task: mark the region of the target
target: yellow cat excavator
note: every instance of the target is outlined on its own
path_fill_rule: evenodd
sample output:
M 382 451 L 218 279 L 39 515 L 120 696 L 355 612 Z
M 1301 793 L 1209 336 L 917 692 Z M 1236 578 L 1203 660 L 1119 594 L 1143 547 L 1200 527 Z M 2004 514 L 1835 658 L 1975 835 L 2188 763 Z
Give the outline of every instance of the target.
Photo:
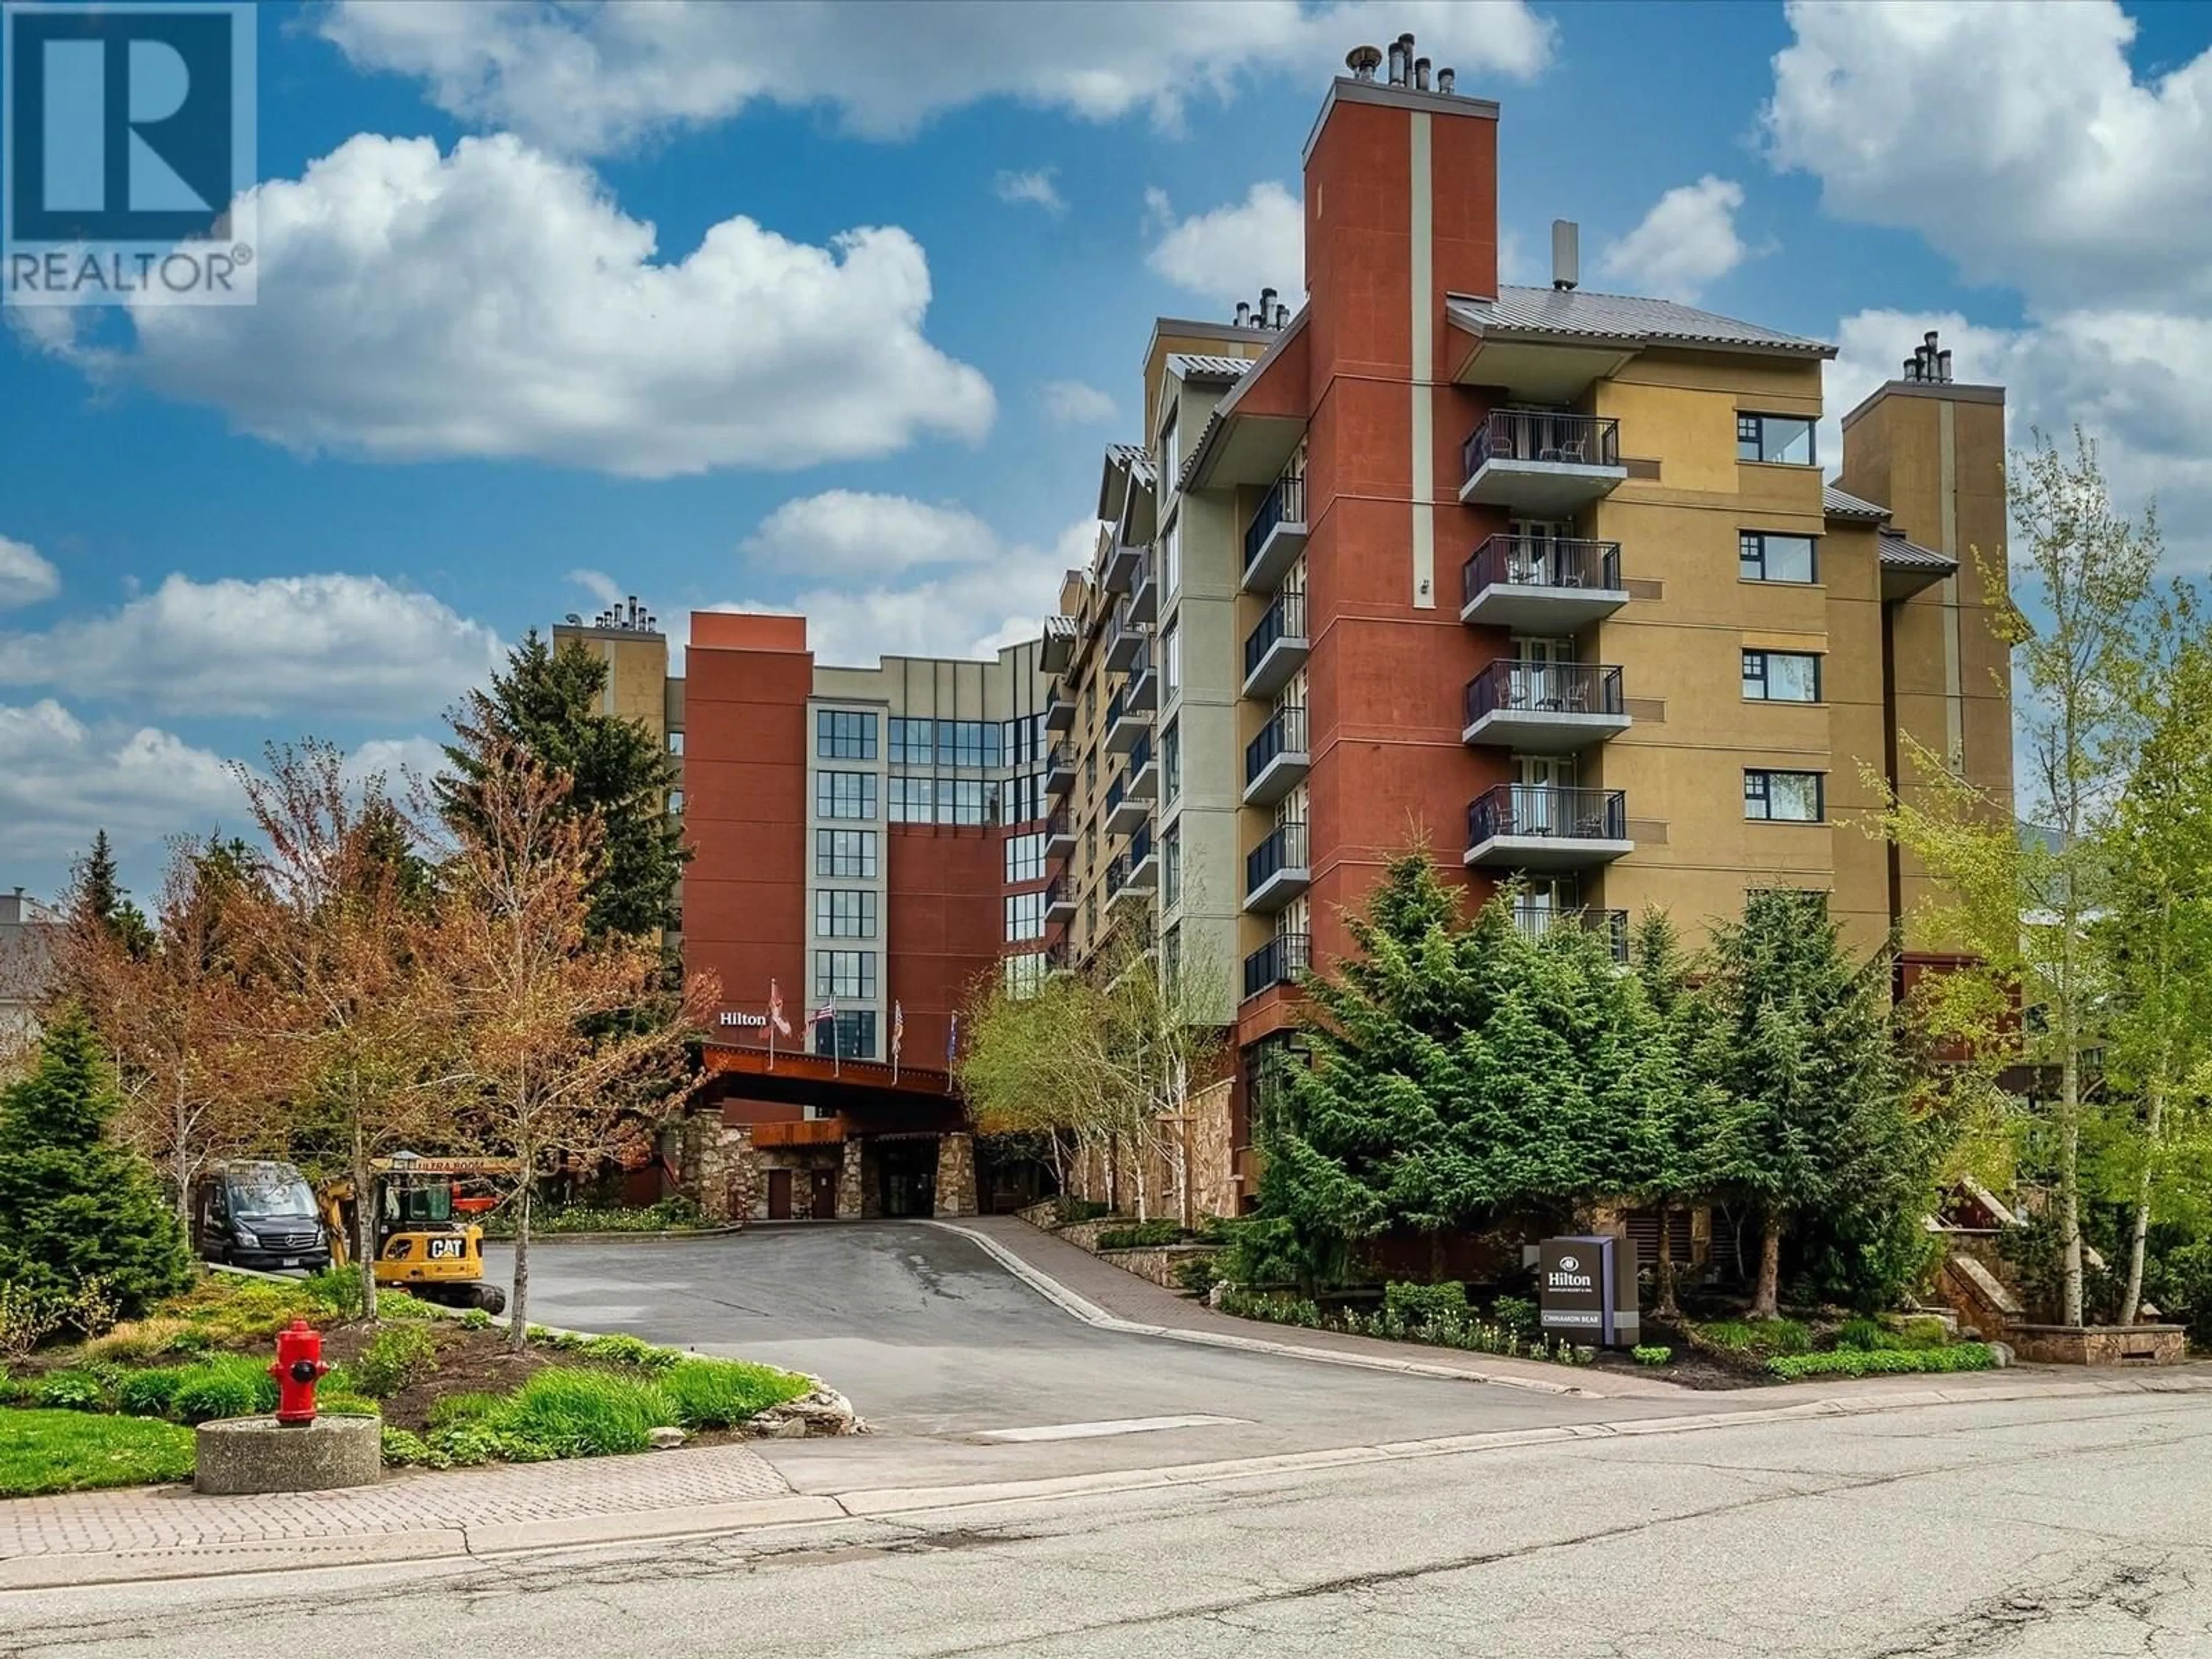
M 430 1301 L 496 1314 L 504 1310 L 505 1292 L 483 1279 L 482 1226 L 456 1215 L 455 1185 L 476 1178 L 514 1176 L 519 1167 L 513 1159 L 436 1158 L 402 1152 L 372 1163 L 371 1188 L 375 1281 L 379 1286 L 404 1290 Z M 317 1193 L 335 1267 L 351 1260 L 356 1192 L 349 1176 L 325 1182 Z

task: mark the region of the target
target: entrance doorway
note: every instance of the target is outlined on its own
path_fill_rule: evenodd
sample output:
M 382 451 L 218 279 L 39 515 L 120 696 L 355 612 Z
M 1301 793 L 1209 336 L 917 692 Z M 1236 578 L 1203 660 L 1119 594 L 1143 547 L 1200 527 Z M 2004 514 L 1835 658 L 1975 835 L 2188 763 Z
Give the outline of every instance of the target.
M 811 1219 L 828 1220 L 836 1218 L 838 1173 L 835 1169 L 815 1169 L 811 1173 Z
M 768 1218 L 771 1220 L 789 1220 L 793 1214 L 793 1172 L 787 1169 L 772 1169 L 768 1171 Z
M 881 1212 L 886 1218 L 925 1218 L 933 1214 L 937 1141 L 935 1136 L 905 1139 L 883 1139 L 876 1143 Z

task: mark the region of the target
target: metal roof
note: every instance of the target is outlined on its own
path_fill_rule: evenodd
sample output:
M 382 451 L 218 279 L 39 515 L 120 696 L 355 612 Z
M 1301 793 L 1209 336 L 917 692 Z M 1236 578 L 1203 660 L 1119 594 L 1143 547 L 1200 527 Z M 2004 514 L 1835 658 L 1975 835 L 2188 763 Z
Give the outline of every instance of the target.
M 1496 300 L 1453 295 L 1447 307 L 1451 319 L 1469 331 L 1484 336 L 1523 334 L 1651 344 L 1670 343 L 1753 347 L 1763 349 L 1833 356 L 1837 349 L 1821 342 L 1729 318 L 1662 299 L 1553 289 L 1502 286 Z
M 1148 453 L 1139 446 L 1115 442 L 1107 447 L 1106 456 L 1109 465 L 1128 471 L 1134 482 L 1148 489 L 1154 485 L 1156 478 L 1155 470 Z
M 1166 360 L 1168 372 L 1181 380 L 1233 382 L 1242 378 L 1252 367 L 1255 360 L 1212 355 L 1188 354 L 1170 354 Z
M 1881 565 L 1887 569 L 1918 571 L 1948 575 L 1959 568 L 1958 561 L 1941 552 L 1911 543 L 1900 532 L 1885 530 L 1880 537 Z
M 1824 512 L 1830 516 L 1878 520 L 1885 520 L 1890 516 L 1888 509 L 1847 493 L 1832 485 L 1824 485 L 1823 495 Z

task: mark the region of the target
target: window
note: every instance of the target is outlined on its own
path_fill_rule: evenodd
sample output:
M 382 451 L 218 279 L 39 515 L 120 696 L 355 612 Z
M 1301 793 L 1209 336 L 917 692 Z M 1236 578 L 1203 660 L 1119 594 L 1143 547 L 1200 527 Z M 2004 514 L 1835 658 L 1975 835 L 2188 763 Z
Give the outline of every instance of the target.
M 1745 817 L 1751 820 L 1818 823 L 1824 818 L 1824 779 L 1820 773 L 1747 769 L 1744 775 Z
M 1159 841 L 1162 872 L 1162 903 L 1170 908 L 1179 903 L 1181 879 L 1180 861 L 1180 823 L 1170 828 L 1161 835 Z
M 672 816 L 680 816 L 684 809 L 684 796 L 683 789 L 677 789 L 670 791 L 667 798 L 667 811 Z
M 1005 879 L 1008 884 L 1018 884 L 1042 879 L 1044 873 L 1044 836 L 1035 832 L 1008 837 L 1005 848 Z
M 877 817 L 877 775 L 871 773 L 824 770 L 816 774 L 816 810 L 818 817 L 872 820 Z
M 1814 422 L 1802 417 L 1741 413 L 1738 417 L 1738 447 L 1740 461 L 1808 465 L 1814 463 Z
M 1162 940 L 1161 964 L 1163 986 L 1171 991 L 1176 985 L 1182 963 L 1181 930 L 1180 924 L 1166 930 Z
M 960 767 L 995 767 L 1001 764 L 1001 727 L 999 722 L 939 720 L 936 723 L 935 759 L 938 765 Z
M 1814 538 L 1744 531 L 1740 533 L 1740 575 L 1744 580 L 1808 583 L 1816 580 L 1817 562 Z
M 1163 698 L 1175 697 L 1181 682 L 1181 643 L 1179 617 L 1170 623 L 1163 636 Z
M 816 893 L 815 932 L 818 937 L 872 939 L 877 938 L 878 894 L 870 890 L 821 890 Z
M 671 756 L 680 757 L 684 754 L 684 734 L 681 730 L 669 732 L 666 735 L 667 751 Z
M 1164 495 L 1174 491 L 1180 468 L 1181 451 L 1176 406 L 1170 403 L 1161 436 L 1161 451 L 1162 465 L 1159 482 Z M 1172 399 L 1174 393 L 1170 388 L 1167 395 Z
M 1167 526 L 1161 542 L 1163 555 L 1163 594 L 1170 599 L 1180 592 L 1181 571 L 1180 523 L 1179 516 Z
M 818 1006 L 834 998 L 872 1001 L 876 998 L 876 953 L 872 951 L 818 950 L 815 953 L 815 999 Z
M 846 759 L 875 759 L 877 753 L 877 723 L 874 713 L 824 709 L 817 712 L 817 756 L 823 757 Z
M 889 780 L 889 799 L 888 820 L 892 823 L 926 823 L 933 821 L 933 782 L 930 778 L 893 775 Z
M 1170 725 L 1164 732 L 1161 742 L 1160 757 L 1163 776 L 1163 799 L 1170 804 L 1178 799 L 1180 785 L 1180 738 L 1179 722 Z
M 826 1058 L 834 1052 L 838 1058 L 872 1059 L 875 1054 L 877 1016 L 874 1010 L 840 1010 L 832 1019 L 814 1025 L 813 1053 Z
M 1042 757 L 1045 744 L 1042 716 L 1024 716 L 1002 723 L 1001 744 L 1005 764 L 1015 766 L 1035 763 Z
M 1008 956 L 1005 959 L 1005 982 L 1008 994 L 1019 998 L 1034 995 L 1043 981 L 1047 972 L 1047 957 L 1042 952 L 1030 952 Z
M 895 717 L 889 721 L 889 758 L 893 763 L 914 765 L 931 765 L 934 759 L 934 720 L 921 719 L 905 719 Z
M 1044 933 L 1046 895 L 1041 891 L 1006 896 L 1004 902 L 1006 939 L 1012 941 L 1041 939 Z
M 935 787 L 936 823 L 977 825 L 991 821 L 991 811 L 997 801 L 996 786 L 980 780 L 939 779 Z
M 1748 650 L 1742 652 L 1742 696 L 1747 700 L 1814 702 L 1820 701 L 1820 659 L 1818 654 Z
M 874 878 L 878 873 L 877 832 L 872 830 L 817 830 L 815 872 L 817 877 L 854 878 Z
M 1047 817 L 1046 795 L 1042 775 L 1031 773 L 1009 779 L 1006 784 L 1006 804 L 1004 821 L 1010 824 L 1034 822 Z

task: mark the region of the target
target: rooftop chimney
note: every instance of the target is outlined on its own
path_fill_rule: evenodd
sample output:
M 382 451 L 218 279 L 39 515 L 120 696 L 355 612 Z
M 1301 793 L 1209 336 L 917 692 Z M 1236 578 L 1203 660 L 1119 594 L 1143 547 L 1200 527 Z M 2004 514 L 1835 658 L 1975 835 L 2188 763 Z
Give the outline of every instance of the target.
M 1382 63 L 1382 55 L 1380 50 L 1370 45 L 1357 46 L 1346 55 L 1346 64 L 1358 81 L 1374 82 L 1376 68 Z
M 1249 301 L 1239 301 L 1237 305 L 1235 319 L 1237 326 L 1241 327 L 1249 326 L 1251 307 Z
M 1578 284 L 1578 228 L 1576 222 L 1554 220 L 1552 229 L 1553 283 L 1555 291 L 1572 291 Z
M 1410 33 L 1401 34 L 1389 48 L 1389 81 L 1391 85 L 1403 88 L 1408 84 L 1413 63 L 1414 36 Z
M 1431 89 L 1431 60 L 1424 57 L 1415 60 L 1413 66 L 1414 87 L 1416 90 L 1427 91 Z
M 1276 301 L 1278 290 L 1271 287 L 1263 287 L 1260 296 L 1259 313 L 1261 327 L 1269 325 L 1277 311 Z
M 1436 87 L 1438 93 L 1447 96 L 1454 95 L 1455 89 L 1455 70 L 1449 66 L 1437 70 Z

